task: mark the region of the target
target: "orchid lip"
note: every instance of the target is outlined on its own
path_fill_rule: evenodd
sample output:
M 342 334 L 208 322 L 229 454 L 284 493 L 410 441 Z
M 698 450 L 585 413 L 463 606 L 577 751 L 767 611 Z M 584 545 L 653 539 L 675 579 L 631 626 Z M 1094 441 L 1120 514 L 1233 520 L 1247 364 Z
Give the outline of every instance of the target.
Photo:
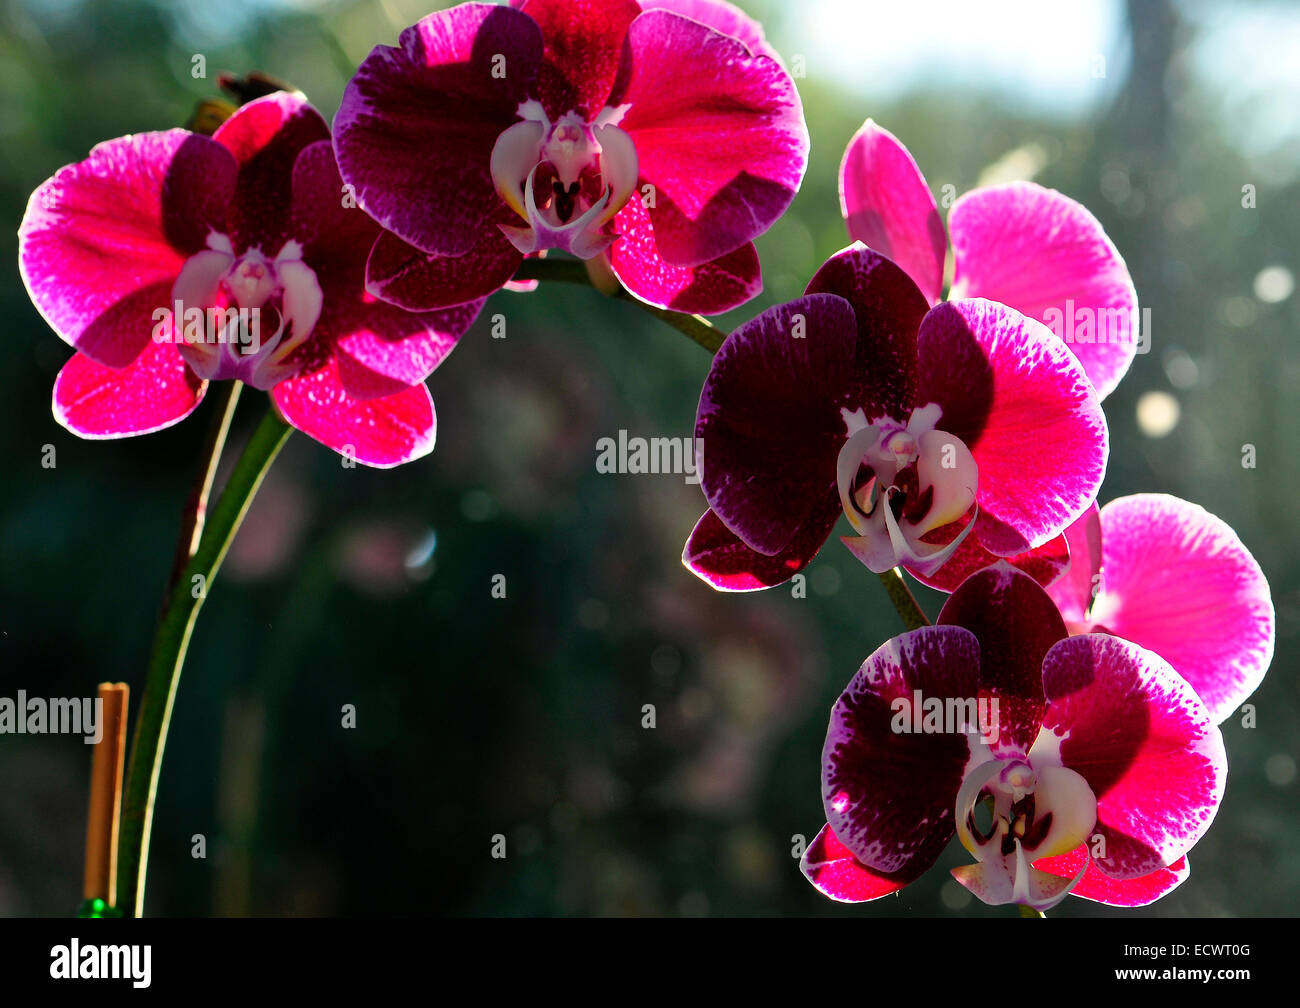
M 942 412 L 937 404 L 914 409 L 905 424 L 884 416 L 868 424 L 864 418 L 845 416 L 850 433 L 837 459 L 837 482 L 842 506 L 858 537 L 845 537 L 846 544 L 873 572 L 881 573 L 901 564 L 928 575 L 946 563 L 972 528 L 979 509 L 976 500 L 979 467 L 961 439 L 936 428 Z M 946 543 L 932 541 L 934 532 L 958 522 L 964 523 Z
M 552 124 L 538 102 L 524 102 L 518 110 L 521 120 L 500 133 L 491 155 L 490 170 L 497 192 L 508 206 L 526 222 L 526 226 L 498 225 L 523 256 L 546 249 L 558 248 L 588 260 L 606 249 L 617 236 L 605 232 L 605 226 L 626 204 L 637 186 L 637 155 L 631 137 L 615 125 L 625 109 L 605 108 L 592 123 L 569 111 Z
M 251 248 L 236 256 L 226 235 L 211 235 L 207 248 L 186 261 L 173 287 L 173 338 L 183 359 L 199 377 L 209 380 L 239 380 L 264 391 L 297 374 L 300 366 L 293 360 L 294 352 L 308 340 L 321 314 L 324 296 L 314 271 L 302 261 L 302 245 L 290 239 L 273 259 L 268 259 L 260 248 Z M 196 311 L 204 315 L 203 326 L 191 325 L 189 318 Z
M 1083 877 L 1087 865 L 1069 882 L 1032 867 L 1033 860 L 1065 853 L 1085 842 L 1096 826 L 1097 798 L 1082 775 L 1060 765 L 1035 766 L 1028 757 L 1013 753 L 986 760 L 977 754 L 971 761 L 981 760 L 966 773 L 955 803 L 956 828 L 960 842 L 979 863 L 954 870 L 954 876 L 989 905 L 1016 903 L 1044 911 L 1060 903 Z M 980 802 L 988 803 L 991 820 L 987 830 L 976 824 L 975 809 Z

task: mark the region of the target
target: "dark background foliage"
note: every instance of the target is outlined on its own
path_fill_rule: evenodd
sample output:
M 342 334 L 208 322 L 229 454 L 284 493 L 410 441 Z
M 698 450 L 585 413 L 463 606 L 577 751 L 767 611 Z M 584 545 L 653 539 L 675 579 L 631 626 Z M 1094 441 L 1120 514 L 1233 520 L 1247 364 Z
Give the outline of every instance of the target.
M 431 382 L 441 427 L 433 456 L 392 472 L 344 468 L 329 450 L 295 434 L 264 487 L 201 617 L 177 703 L 153 837 L 149 911 L 169 915 L 1008 914 L 972 901 L 943 870 L 966 859 L 955 843 L 934 872 L 896 897 L 849 909 L 825 901 L 799 875 L 791 847 L 822 825 L 817 771 L 829 706 L 865 656 L 900 627 L 877 581 L 832 542 L 809 571 L 807 599 L 783 590 L 726 598 L 697 583 L 677 559 L 703 498 L 679 477 L 597 475 L 595 443 L 624 429 L 645 436 L 689 436 L 708 356 L 673 331 L 588 289 L 560 287 L 528 295 L 500 293 Z M 1300 299 L 1255 283 L 1267 267 L 1297 268 L 1300 198 L 1296 136 L 1250 150 L 1230 128 L 1243 116 L 1282 120 L 1299 103 L 1239 68 L 1229 91 L 1212 71 L 1245 20 L 1275 13 L 1267 4 L 1134 2 L 1122 8 L 1104 99 L 1083 111 L 1045 111 L 995 90 L 922 83 L 879 99 L 870 65 L 854 80 L 809 60 L 801 87 L 815 147 L 806 183 L 790 214 L 759 242 L 767 290 L 723 325 L 797 294 L 820 261 L 846 243 L 835 191 L 839 158 L 852 132 L 870 115 L 908 143 L 935 189 L 1029 174 L 1092 207 L 1128 260 L 1153 326 L 1153 345 L 1106 403 L 1113 448 L 1102 501 L 1137 491 L 1165 491 L 1198 502 L 1234 526 L 1268 573 L 1278 613 L 1277 657 L 1255 702 L 1258 726 L 1224 723 L 1231 775 L 1217 822 L 1192 854 L 1192 879 L 1144 913 L 1170 915 L 1294 914 L 1300 867 L 1297 839 L 1298 417 Z M 210 404 L 171 431 L 102 444 L 75 439 L 52 420 L 49 388 L 70 352 L 41 321 L 21 287 L 13 238 L 0 247 L 4 425 L 0 426 L 0 695 L 87 696 L 102 679 L 138 686 Z M 260 69 L 297 83 L 330 118 L 355 62 L 427 10 L 407 2 L 168 4 L 120 0 L 0 3 L 0 217 L 12 236 L 34 186 L 105 138 L 183 123 L 196 100 L 214 93 L 216 71 Z M 0 736 L 0 914 L 62 915 L 78 904 L 89 751 L 77 737 Z M 800 7 L 751 3 L 784 53 Z M 236 424 L 237 448 L 265 399 L 246 392 Z M 1070 899 L 1059 915 L 1110 915 L 1109 909 Z M 1172 397 L 1180 412 L 1171 432 L 1153 429 Z M 489 337 L 490 316 L 506 317 L 507 339 Z M 193 54 L 206 55 L 208 79 L 191 77 Z M 507 837 L 507 858 L 490 857 L 493 834 Z M 341 727 L 342 705 L 356 705 L 357 728 Z M 1257 469 L 1241 467 L 1245 443 L 1257 446 Z M 656 705 L 657 727 L 641 728 L 643 704 Z M 504 601 L 489 594 L 496 573 L 508 578 Z M 43 445 L 56 446 L 57 468 L 41 468 Z M 207 859 L 191 857 L 193 835 L 206 837 Z M 1245 184 L 1257 186 L 1257 208 L 1241 207 Z M 940 598 L 920 593 L 932 616 Z

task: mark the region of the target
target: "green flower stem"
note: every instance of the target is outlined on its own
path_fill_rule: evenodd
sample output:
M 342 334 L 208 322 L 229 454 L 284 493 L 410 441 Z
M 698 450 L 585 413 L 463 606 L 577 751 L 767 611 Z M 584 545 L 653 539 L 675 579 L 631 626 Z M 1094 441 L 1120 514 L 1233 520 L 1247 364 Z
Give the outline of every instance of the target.
M 703 317 L 659 308 L 640 301 L 619 285 L 608 296 L 631 303 L 681 332 L 712 354 L 717 352 L 728 335 Z M 596 286 L 585 263 L 574 259 L 548 258 L 525 260 L 515 275 L 514 280 L 534 280 L 570 283 Z
M 619 285 L 606 292 L 612 296 L 632 303 L 686 335 L 712 354 L 716 353 L 728 335 L 701 316 L 676 312 L 655 307 L 639 301 Z M 557 258 L 535 259 L 526 259 L 515 275 L 514 280 L 533 280 L 582 284 L 600 288 L 586 264 L 578 260 Z M 879 575 L 893 605 L 908 631 L 930 625 L 929 621 L 911 593 L 898 568 Z
M 1045 913 L 1028 906 L 1022 904 L 1018 905 L 1019 915 L 1021 918 L 1036 919 L 1046 919 Z
M 197 549 L 183 569 L 165 606 L 156 632 L 134 734 L 121 815 L 118 868 L 118 906 L 131 916 L 142 916 L 148 848 L 155 799 L 167 733 L 183 664 L 197 615 L 258 488 L 292 429 L 269 408 L 240 456 L 198 542 Z M 212 444 L 219 455 L 224 436 Z
M 888 571 L 878 575 L 890 599 L 908 631 L 931 625 L 929 621 L 912 594 L 903 577 L 899 568 L 895 567 Z
M 222 383 L 216 408 L 212 415 L 200 456 L 204 461 L 183 512 L 182 525 L 172 569 L 164 595 L 164 607 L 186 566 L 197 551 L 207 516 L 208 503 L 219 463 L 243 386 L 240 380 Z

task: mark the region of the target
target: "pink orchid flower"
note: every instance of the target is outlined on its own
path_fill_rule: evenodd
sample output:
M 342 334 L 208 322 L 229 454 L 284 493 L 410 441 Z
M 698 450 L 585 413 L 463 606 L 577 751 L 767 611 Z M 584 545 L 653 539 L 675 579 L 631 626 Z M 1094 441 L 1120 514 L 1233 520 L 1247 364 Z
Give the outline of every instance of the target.
M 1267 580 L 1255 559 L 1228 524 L 1194 504 L 1165 494 L 1141 494 L 1113 500 L 1099 511 L 1095 503 L 1065 533 L 1072 560 L 1068 572 L 1045 588 L 1057 604 L 1071 633 L 1105 632 L 1124 638 L 1160 655 L 1192 686 L 1217 723 L 1222 723 L 1258 688 L 1273 658 L 1276 618 Z
M 335 145 L 342 174 L 365 209 L 388 230 L 374 245 L 367 280 L 375 295 L 410 309 L 440 308 L 484 297 L 507 283 L 525 258 L 554 247 L 584 259 L 601 258 L 633 295 L 657 306 L 693 313 L 717 313 L 741 304 L 762 289 L 754 239 L 784 212 L 798 189 L 807 163 L 808 135 L 794 84 L 755 23 L 729 4 L 708 0 L 637 4 L 634 0 L 529 0 L 512 8 L 469 2 L 429 15 L 402 33 L 397 47 L 376 46 L 349 83 L 335 121 Z
M 1105 473 L 1108 437 L 1100 402 L 1077 360 L 1048 328 L 999 303 L 978 299 L 941 303 L 933 308 L 900 266 L 858 243 L 834 255 L 814 276 L 804 298 L 769 310 L 733 332 L 716 355 L 702 391 L 695 434 L 702 443 L 701 484 L 710 507 L 691 534 L 682 557 L 686 566 L 715 588 L 743 592 L 782 583 L 809 564 L 843 512 L 857 534 L 842 540 L 863 563 L 877 573 L 901 564 L 914 572 L 939 570 L 968 537 L 996 555 L 1015 555 L 1053 540 L 1087 508 Z
M 413 314 L 379 301 L 364 291 L 365 258 L 381 229 L 360 210 L 346 205 L 326 123 L 301 95 L 279 92 L 244 105 L 210 137 L 180 129 L 131 135 L 99 144 L 85 161 L 63 168 L 33 193 L 20 229 L 20 269 L 30 297 L 55 332 L 78 351 L 57 376 L 53 399 L 55 419 L 80 437 L 109 438 L 152 432 L 179 422 L 197 407 L 210 380 L 237 379 L 267 391 L 287 423 L 367 466 L 390 467 L 431 451 L 436 427 L 433 406 L 423 381 L 473 321 L 482 302 L 438 313 Z
M 1070 637 L 1053 601 L 1030 576 L 1002 562 L 972 576 L 948 599 L 937 624 L 895 637 L 868 658 L 833 708 L 823 756 L 822 792 L 828 823 L 805 852 L 800 867 L 816 887 L 834 900 L 856 902 L 880 898 L 916 880 L 935 863 L 955 833 L 977 862 L 952 869 L 957 880 L 989 905 L 1017 903 L 1045 911 L 1070 894 L 1117 906 L 1144 906 L 1171 890 L 1188 876 L 1186 853 L 1208 829 L 1223 795 L 1227 763 L 1220 731 L 1190 686 L 1159 656 L 1119 637 L 1099 633 Z
M 1102 400 L 1115 388 L 1136 355 L 1139 335 L 1137 295 L 1125 263 L 1097 220 L 1084 206 L 1055 191 L 1027 181 L 975 188 L 955 201 L 947 215 L 955 267 L 950 298 L 981 297 L 1000 302 L 1050 326 L 1078 358 Z M 934 197 L 910 152 L 890 133 L 868 120 L 849 143 L 840 169 L 841 204 L 850 237 L 888 256 L 908 273 L 932 305 L 942 294 L 947 242 Z

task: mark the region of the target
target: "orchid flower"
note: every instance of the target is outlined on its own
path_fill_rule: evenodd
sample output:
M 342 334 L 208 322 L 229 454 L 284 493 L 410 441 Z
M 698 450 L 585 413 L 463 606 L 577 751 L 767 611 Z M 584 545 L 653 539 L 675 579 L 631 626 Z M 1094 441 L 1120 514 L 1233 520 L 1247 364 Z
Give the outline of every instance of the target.
M 803 298 L 767 311 L 731 334 L 715 357 L 701 395 L 695 434 L 702 444 L 701 483 L 710 507 L 686 543 L 682 561 L 699 577 L 720 590 L 754 590 L 783 582 L 809 564 L 843 512 L 856 533 L 843 541 L 868 568 L 879 573 L 901 564 L 914 572 L 936 572 L 969 537 L 996 555 L 1014 555 L 1052 541 L 1087 508 L 1105 473 L 1108 435 L 1100 404 L 1077 359 L 1047 327 L 1001 304 L 976 298 L 931 306 L 902 268 L 858 243 L 834 255 L 813 277 Z
M 799 188 L 806 165 L 809 138 L 793 82 L 755 23 L 729 4 L 708 0 L 639 4 L 631 0 L 528 0 L 515 8 L 469 2 L 429 15 L 402 33 L 397 47 L 379 46 L 363 61 L 345 92 L 335 123 L 335 145 L 342 174 L 363 207 L 389 231 L 376 241 L 368 266 L 368 288 L 381 298 L 410 309 L 440 308 L 485 297 L 508 282 L 525 257 L 556 248 L 607 265 L 630 292 L 652 305 L 690 313 L 716 313 L 742 304 L 762 288 L 754 239 L 784 212 Z
M 955 200 L 947 216 L 955 268 L 949 298 L 981 297 L 1000 302 L 1050 326 L 1079 359 L 1102 400 L 1114 389 L 1134 359 L 1139 338 L 1137 296 L 1126 264 L 1094 216 L 1079 203 L 1054 190 L 1024 181 L 976 188 Z M 849 235 L 893 260 L 909 274 L 932 305 L 941 297 L 948 244 L 933 195 L 910 152 L 890 133 L 868 119 L 846 148 L 840 175 L 841 205 Z
M 1160 655 L 1192 686 L 1217 723 L 1222 723 L 1257 689 L 1272 660 L 1275 636 L 1275 616 L 1268 583 L 1257 562 L 1228 524 L 1194 504 L 1165 494 L 1141 494 L 1113 500 L 1099 511 L 1095 504 L 1065 532 L 1072 560 L 1067 574 L 1047 586 L 1071 633 L 1105 632 L 1127 639 Z
M 1106 633 L 1070 637 L 1053 601 L 1031 577 L 1003 562 L 968 578 L 946 602 L 937 624 L 894 637 L 869 657 L 834 706 L 823 755 L 822 793 L 828 823 L 805 852 L 800 867 L 817 888 L 835 900 L 855 902 L 880 898 L 916 880 L 935 863 L 955 833 L 976 862 L 953 869 L 953 877 L 989 905 L 1016 903 L 1045 911 L 1069 893 L 1117 906 L 1141 906 L 1165 894 L 1188 876 L 1186 853 L 1208 829 L 1223 795 L 1227 764 L 1220 731 L 1190 686 L 1159 655 Z M 911 732 L 917 701 L 949 713 Z M 991 718 L 969 714 L 978 701 L 995 711 Z
M 244 105 L 210 137 L 180 129 L 129 135 L 97 145 L 86 160 L 62 169 L 33 192 L 20 229 L 20 270 L 32 300 L 56 333 L 78 351 L 54 382 L 55 419 L 81 438 L 113 438 L 156 431 L 187 417 L 202 400 L 209 380 L 239 380 L 268 392 L 283 418 L 304 433 L 362 463 L 387 468 L 431 451 L 436 421 L 424 380 L 474 320 L 481 301 L 438 313 L 411 313 L 376 300 L 364 291 L 365 256 L 381 230 L 363 211 L 347 205 L 324 120 L 299 93 L 278 92 Z

